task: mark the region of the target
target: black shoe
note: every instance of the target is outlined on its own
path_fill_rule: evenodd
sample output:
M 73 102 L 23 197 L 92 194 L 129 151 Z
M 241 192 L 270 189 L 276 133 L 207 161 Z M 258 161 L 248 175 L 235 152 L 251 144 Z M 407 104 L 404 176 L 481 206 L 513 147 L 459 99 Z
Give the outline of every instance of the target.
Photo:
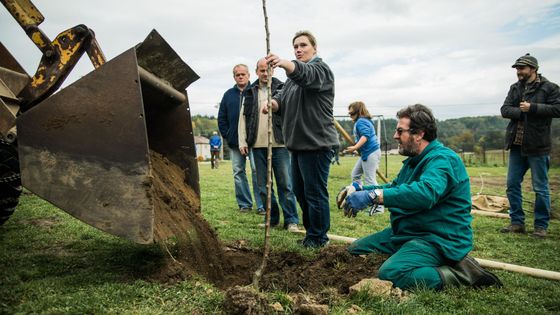
M 483 268 L 474 258 L 467 256 L 458 264 L 463 264 L 472 270 L 474 270 L 473 275 L 478 276 L 473 283 L 473 287 L 477 288 L 481 288 L 491 286 L 495 286 L 499 288 L 503 287 L 502 283 L 497 276 Z
M 318 249 L 327 246 L 329 242 L 328 241 L 321 243 L 314 241 L 310 239 L 304 239 L 302 243 L 302 245 L 304 248 L 313 249 Z
M 482 288 L 490 286 L 502 287 L 503 285 L 497 276 L 481 267 L 479 263 L 473 258 L 467 255 L 463 260 L 452 266 L 446 266 L 438 267 L 437 269 L 442 279 L 443 287 L 456 286 L 471 286 L 475 288 Z

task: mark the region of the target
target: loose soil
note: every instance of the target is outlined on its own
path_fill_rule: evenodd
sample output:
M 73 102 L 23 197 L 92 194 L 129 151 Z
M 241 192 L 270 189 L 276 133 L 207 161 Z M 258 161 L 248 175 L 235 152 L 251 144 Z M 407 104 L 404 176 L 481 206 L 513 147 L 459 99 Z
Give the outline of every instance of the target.
M 153 176 L 153 197 L 155 209 L 155 238 L 169 254 L 167 259 L 154 270 L 144 270 L 144 277 L 152 281 L 171 284 L 191 277 L 195 275 L 203 276 L 218 287 L 224 289 L 251 284 L 254 272 L 262 261 L 262 252 L 249 249 L 241 242 L 227 247 L 220 243 L 214 230 L 199 213 L 200 206 L 197 194 L 184 183 L 184 173 L 180 168 L 157 153 L 151 153 Z M 261 289 L 265 291 L 277 290 L 286 292 L 319 294 L 325 290 L 334 288 L 340 294 L 347 294 L 350 286 L 365 278 L 376 277 L 379 266 L 387 257 L 380 255 L 372 255 L 365 257 L 349 255 L 345 246 L 331 246 L 320 250 L 315 258 L 304 257 L 298 254 L 289 252 L 270 252 L 267 267 L 261 280 Z
M 222 247 L 213 228 L 200 216 L 200 198 L 192 188 L 185 183 L 185 175 L 181 168 L 152 150 L 151 154 L 152 172 L 152 198 L 154 205 L 154 240 L 162 245 L 168 252 L 171 258 L 153 278 L 165 281 L 172 281 L 174 277 L 187 277 L 197 274 L 201 275 L 212 281 L 218 281 L 224 278 L 223 269 L 227 264 L 223 254 Z

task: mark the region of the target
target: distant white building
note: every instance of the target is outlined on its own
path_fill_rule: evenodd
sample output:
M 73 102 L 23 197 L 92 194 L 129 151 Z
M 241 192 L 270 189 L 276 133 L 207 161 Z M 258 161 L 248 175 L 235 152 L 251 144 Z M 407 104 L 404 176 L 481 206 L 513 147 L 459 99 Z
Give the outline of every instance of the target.
M 196 136 L 194 137 L 196 149 L 196 154 L 197 158 L 201 157 L 204 159 L 210 159 L 211 157 L 209 141 L 209 139 L 205 137 L 201 136 Z
M 390 155 L 398 155 L 399 153 L 398 147 L 397 149 L 392 149 L 387 151 L 387 154 Z M 383 154 L 386 152 L 382 151 Z

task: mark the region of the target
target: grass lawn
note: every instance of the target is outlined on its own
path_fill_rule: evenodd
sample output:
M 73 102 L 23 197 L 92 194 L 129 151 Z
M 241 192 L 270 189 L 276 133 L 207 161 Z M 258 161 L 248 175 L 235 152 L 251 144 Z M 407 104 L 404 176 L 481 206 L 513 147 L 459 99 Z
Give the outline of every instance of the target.
M 200 277 L 174 284 L 152 283 L 138 276 L 138 271 L 157 263 L 168 254 L 157 245 L 138 245 L 103 233 L 80 222 L 31 194 L 27 193 L 22 196 L 17 212 L 0 230 L 0 307 L 0 314 L 28 313 L 65 314 L 221 314 L 224 293 Z M 407 302 L 398 303 L 389 299 L 367 297 L 360 294 L 334 301 L 328 310 L 333 314 L 345 314 L 353 303 L 363 309 L 363 314 L 560 314 L 560 282 L 540 279 L 504 271 L 494 271 L 504 282 L 505 288 L 484 290 L 454 289 L 438 292 L 418 290 Z M 527 235 L 504 235 L 497 231 L 509 221 L 495 218 L 475 217 L 473 224 L 475 232 L 475 246 L 471 256 L 560 272 L 560 222 L 551 220 L 548 239 L 536 240 Z M 263 219 L 253 213 L 239 214 L 235 200 L 230 164 L 225 160 L 218 170 L 211 170 L 209 163 L 199 163 L 203 215 L 216 230 L 223 243 L 230 244 L 243 240 L 249 247 L 260 248 L 263 243 L 263 230 L 256 227 Z M 361 212 L 355 219 L 344 218 L 334 203 L 334 196 L 341 187 L 349 183 L 349 174 L 356 158 L 342 157 L 340 166 L 332 165 L 329 182 L 331 201 L 331 233 L 351 237 L 360 237 L 385 228 L 389 223 L 388 213 L 372 218 Z M 480 193 L 505 196 L 505 167 L 469 167 L 473 194 Z M 320 255 L 319 251 L 301 249 L 295 242 L 302 236 L 275 229 L 271 231 L 272 251 L 290 251 L 309 256 Z M 559 188 L 560 184 L 560 169 L 554 167 L 550 172 L 551 192 L 553 211 L 560 212 Z M 270 301 L 277 301 L 284 305 L 287 313 L 291 312 L 284 292 L 266 292 Z M 402 157 L 390 156 L 388 177 L 393 178 L 400 168 Z M 530 210 L 534 196 L 530 191 L 530 174 L 527 174 L 524 187 L 525 206 Z M 528 211 L 527 223 L 531 231 L 532 213 Z

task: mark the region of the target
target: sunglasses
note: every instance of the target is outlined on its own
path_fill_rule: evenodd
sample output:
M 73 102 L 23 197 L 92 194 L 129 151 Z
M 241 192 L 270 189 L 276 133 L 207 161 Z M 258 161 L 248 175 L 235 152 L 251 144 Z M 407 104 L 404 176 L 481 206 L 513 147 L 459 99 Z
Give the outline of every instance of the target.
M 406 129 L 402 128 L 398 127 L 400 128 L 396 128 L 395 132 L 399 135 L 402 135 L 403 132 L 408 132 L 413 133 L 414 131 L 414 129 L 412 128 Z

